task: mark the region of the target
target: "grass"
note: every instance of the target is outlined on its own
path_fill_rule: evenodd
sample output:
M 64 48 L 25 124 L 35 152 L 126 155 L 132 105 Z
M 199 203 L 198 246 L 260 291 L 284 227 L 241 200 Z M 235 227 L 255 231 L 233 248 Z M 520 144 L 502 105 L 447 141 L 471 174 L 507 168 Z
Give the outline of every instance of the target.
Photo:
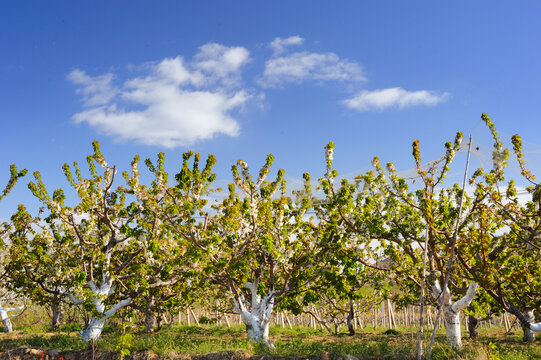
M 345 335 L 330 335 L 322 331 L 304 327 L 297 327 L 292 329 L 276 326 L 271 328 L 271 338 L 277 348 L 272 351 L 247 340 L 243 326 L 237 325 L 232 327 L 207 325 L 202 327 L 181 325 L 183 326 L 164 327 L 161 331 L 149 335 L 136 328 L 131 329 L 132 337 L 128 346 L 132 353 L 144 350 L 151 350 L 161 356 L 173 354 L 201 354 L 225 350 L 246 352 L 252 354 L 269 354 L 278 357 L 318 357 L 324 352 L 329 353 L 331 360 L 341 354 L 349 354 L 364 359 L 408 359 L 415 358 L 416 350 L 416 335 L 405 329 L 399 329 L 398 334 L 384 334 L 386 329 L 373 329 L 360 331 L 353 337 Z M 484 360 L 511 359 L 515 360 L 530 359 L 541 359 L 541 347 L 537 341 L 532 344 L 522 344 L 520 333 L 504 337 L 500 329 L 481 330 L 478 340 L 463 339 L 464 349 L 458 352 L 445 345 L 445 336 L 443 332 L 438 334 L 432 356 L 433 359 L 474 359 Z M 0 349 L 8 349 L 23 346 L 38 347 L 42 349 L 77 350 L 87 349 L 87 345 L 80 340 L 73 328 L 65 327 L 55 332 L 48 332 L 46 326 L 35 326 L 32 333 L 29 326 L 17 328 L 13 334 L 0 334 Z M 119 350 L 121 341 L 120 327 L 108 327 L 96 345 L 98 349 Z M 426 333 L 425 347 L 429 341 L 429 333 Z

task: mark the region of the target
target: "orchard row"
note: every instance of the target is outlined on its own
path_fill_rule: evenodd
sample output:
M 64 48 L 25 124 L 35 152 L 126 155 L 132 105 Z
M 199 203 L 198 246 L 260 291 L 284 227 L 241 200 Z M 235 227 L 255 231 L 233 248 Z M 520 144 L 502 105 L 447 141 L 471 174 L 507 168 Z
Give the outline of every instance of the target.
M 340 179 L 333 165 L 334 144 L 325 146 L 325 169 L 317 184 L 323 196 L 315 197 L 310 174 L 304 173 L 304 188 L 292 192 L 287 190 L 283 169 L 271 178 L 272 154 L 257 174 L 252 174 L 242 159 L 232 169 L 233 178 L 223 199 L 218 201 L 213 189 L 215 156 L 209 155 L 204 163 L 197 152 L 184 153 L 180 172 L 172 176 L 166 172 L 164 155 L 143 162 L 153 181 L 142 183 L 138 155 L 131 164 L 131 171 L 120 174 L 115 167 L 107 163 L 96 141 L 84 175 L 78 164 L 64 165 L 63 172 L 78 198 L 68 200 L 63 189 L 48 190 L 37 171 L 28 188 L 45 205 L 39 214 L 30 214 L 22 204 L 2 230 L 2 304 L 0 312 L 6 330 L 11 329 L 9 311 L 15 311 L 23 293 L 31 302 L 60 309 L 63 302 L 78 304 L 93 314 L 82 336 L 85 341 L 98 339 L 107 320 L 123 309 L 142 313 L 149 332 L 154 328 L 157 314 L 185 310 L 192 302 L 218 299 L 241 317 L 250 339 L 272 347 L 268 328 L 274 310 L 287 310 L 299 314 L 315 304 L 331 303 L 346 307 L 355 300 L 391 298 L 398 306 L 420 305 L 421 322 L 427 302 L 439 307 L 451 346 L 461 347 L 460 313 L 468 307 L 468 313 L 482 317 L 504 311 L 514 314 L 523 325 L 525 341 L 533 339 L 541 324 L 536 324 L 533 311 L 540 308 L 541 188 L 524 163 L 520 136 L 512 137 L 513 149 L 524 179 L 531 183 L 528 201 L 520 201 L 514 181 L 504 179 L 509 153 L 500 140 L 489 117 L 482 116 L 494 138 L 493 168 L 473 170 L 463 184 L 445 184 L 444 180 L 463 141 L 461 132 L 446 147 L 440 163 L 427 167 L 422 164 L 418 141 L 413 142 L 413 154 L 419 180 L 414 186 L 398 175 L 392 162 L 383 167 L 375 157 L 372 169 L 352 180 Z M 12 166 L 10 181 L 1 196 L 5 196 L 24 173 Z

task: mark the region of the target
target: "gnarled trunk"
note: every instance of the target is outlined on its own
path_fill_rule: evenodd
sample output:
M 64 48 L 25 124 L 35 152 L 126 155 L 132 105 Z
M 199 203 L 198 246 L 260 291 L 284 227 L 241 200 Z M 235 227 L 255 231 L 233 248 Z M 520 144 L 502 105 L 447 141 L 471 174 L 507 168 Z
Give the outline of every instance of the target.
M 146 301 L 146 307 L 141 308 L 142 311 L 144 315 L 145 333 L 152 333 L 154 330 L 156 326 L 156 315 L 154 310 L 155 306 L 155 300 L 154 296 L 150 295 L 147 297 L 145 297 Z
M 270 322 L 259 318 L 255 316 L 251 313 L 246 311 L 241 313 L 241 316 L 244 324 L 245 324 L 248 337 L 251 341 L 262 343 L 270 347 L 274 347 L 269 339 L 269 330 Z
M 152 310 L 148 309 L 144 312 L 145 320 L 144 319 L 145 327 L 145 333 L 149 333 L 153 332 L 156 326 L 156 316 Z

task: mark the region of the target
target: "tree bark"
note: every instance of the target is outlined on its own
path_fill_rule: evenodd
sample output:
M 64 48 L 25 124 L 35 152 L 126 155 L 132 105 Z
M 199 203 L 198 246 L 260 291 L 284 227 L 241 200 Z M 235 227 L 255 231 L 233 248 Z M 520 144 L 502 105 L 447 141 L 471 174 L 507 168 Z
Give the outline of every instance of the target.
M 460 299 L 453 303 L 452 304 L 449 288 L 443 295 L 439 284 L 436 280 L 433 289 L 433 296 L 440 300 L 440 296 L 444 296 L 444 301 L 443 310 L 446 329 L 446 337 L 451 347 L 458 349 L 462 349 L 461 335 L 460 312 L 472 302 L 476 292 L 478 285 L 477 283 L 472 281 L 469 286 L 466 294 Z
M 0 316 L 3 324 L 4 330 L 4 332 L 8 333 L 13 331 L 12 324 L 9 316 L 8 316 L 6 311 L 2 310 L 0 310 Z
M 88 343 L 89 342 L 97 340 L 101 334 L 103 330 L 105 323 L 107 319 L 104 315 L 104 317 L 97 318 L 93 316 L 85 330 L 80 331 L 80 334 L 83 341 Z
M 479 327 L 479 320 L 474 316 L 476 315 L 468 315 L 468 326 L 469 336 L 471 339 L 475 339 L 478 337 Z
M 54 301 L 52 305 L 51 304 L 52 314 L 52 319 L 51 326 L 53 330 L 56 330 L 62 324 L 63 320 L 63 303 L 60 301 L 55 303 Z
M 145 327 L 145 333 L 152 333 L 154 330 L 156 326 L 156 317 L 154 313 L 154 312 L 149 309 L 146 309 L 148 310 L 144 312 L 145 320 L 144 319 Z
M 523 330 L 523 341 L 526 342 L 533 342 L 535 339 L 535 331 L 532 330 L 531 327 L 526 327 L 523 325 L 521 325 Z M 533 323 L 535 320 L 533 309 L 526 309 L 526 311 L 524 311 L 524 315 L 527 320 L 529 323 Z
M 241 315 L 244 325 L 245 323 L 247 334 L 249 339 L 255 342 L 263 343 L 270 348 L 274 348 L 273 344 L 269 341 L 269 330 L 270 322 L 266 321 L 263 321 L 255 316 L 254 316 L 249 312 L 245 312 Z
M 347 320 L 347 324 L 349 335 L 350 336 L 351 336 L 355 335 L 354 320 L 355 313 L 354 312 L 354 305 L 353 300 L 350 300 L 350 306 L 348 315 Z
M 3 324 L 5 333 L 6 332 L 12 332 L 13 330 L 12 324 L 10 319 L 14 317 L 18 316 L 22 314 L 22 312 L 16 315 L 11 315 L 11 317 L 8 313 L 12 311 L 19 311 L 24 310 L 26 305 L 23 305 L 15 308 L 6 308 L 0 307 L 0 318 Z
M 444 305 L 444 310 L 443 308 L 446 330 L 446 337 L 448 341 L 452 347 L 460 349 L 462 347 L 461 338 L 460 311 L 454 310 L 449 304 L 448 306 Z
M 269 331 L 270 321 L 274 303 L 274 293 L 271 292 L 262 299 L 260 295 L 257 292 L 257 284 L 246 282 L 243 287 L 250 289 L 252 297 L 251 308 L 249 311 L 247 308 L 244 297 L 234 298 L 235 308 L 240 314 L 242 320 L 246 327 L 248 339 L 252 341 L 261 343 L 271 349 L 275 348 L 269 338 Z
M 105 308 L 104 299 L 108 297 L 114 289 L 112 285 L 112 281 L 110 278 L 106 278 L 101 286 L 98 288 L 93 281 L 89 282 L 89 286 L 94 296 L 92 302 L 95 308 L 97 315 L 93 314 L 91 319 L 86 329 L 80 332 L 83 341 L 88 342 L 97 340 L 102 333 L 106 320 L 112 316 L 119 310 L 124 307 L 129 305 L 133 300 L 129 297 L 118 302 L 111 308 L 106 311 Z

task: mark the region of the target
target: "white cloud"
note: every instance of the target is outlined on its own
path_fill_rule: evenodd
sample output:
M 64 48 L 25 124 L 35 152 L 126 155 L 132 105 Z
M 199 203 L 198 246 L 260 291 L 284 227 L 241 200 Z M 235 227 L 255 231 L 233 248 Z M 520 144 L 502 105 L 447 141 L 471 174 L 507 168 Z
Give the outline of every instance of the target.
M 209 43 L 200 47 L 200 51 L 195 57 L 195 68 L 202 70 L 219 78 L 223 78 L 233 73 L 237 73 L 249 60 L 249 51 L 242 47 L 228 47 L 215 43 Z
M 449 93 L 437 94 L 431 91 L 422 90 L 420 91 L 408 91 L 398 87 L 374 90 L 365 90 L 361 91 L 351 98 L 343 101 L 343 104 L 352 109 L 360 111 L 383 110 L 387 108 L 395 108 L 402 109 L 407 107 L 424 105 L 425 106 L 433 106 L 444 101 L 449 97 Z
M 91 77 L 85 74 L 85 72 L 77 69 L 73 71 L 68 75 L 68 79 L 73 83 L 82 86 L 75 92 L 82 95 L 84 104 L 86 106 L 93 106 L 107 104 L 116 94 L 118 90 L 111 85 L 113 78 L 113 74 L 107 74 L 95 77 Z
M 249 60 L 249 51 L 240 47 L 227 47 L 213 42 L 202 46 L 192 62 L 186 63 L 182 57 L 167 58 L 146 68 L 145 76 L 127 79 L 119 89 L 114 89 L 111 85 L 113 74 L 91 77 L 81 70 L 75 70 L 69 74 L 68 79 L 80 87 L 76 92 L 82 95 L 85 105 L 90 108 L 76 114 L 72 118 L 78 123 L 86 123 L 101 132 L 120 140 L 134 140 L 147 145 L 156 145 L 168 147 L 187 146 L 201 140 L 209 139 L 219 134 L 234 136 L 238 135 L 240 128 L 238 123 L 232 116 L 232 111 L 240 108 L 253 97 L 248 91 L 240 88 L 238 84 L 241 69 Z
M 270 44 L 271 48 L 275 49 L 274 50 L 274 55 L 278 55 L 284 51 L 286 47 L 294 45 L 302 45 L 304 41 L 303 37 L 297 36 L 293 36 L 283 39 L 278 37 L 273 40 Z
M 278 87 L 287 83 L 300 83 L 304 81 L 318 81 L 361 82 L 365 80 L 361 67 L 358 63 L 346 59 L 342 59 L 337 55 L 331 52 L 327 53 L 319 53 L 303 51 L 299 52 L 287 53 L 287 47 L 294 45 L 301 45 L 305 40 L 298 36 L 293 36 L 285 39 L 275 38 L 270 45 L 274 50 L 274 54 L 270 59 L 266 61 L 265 68 L 262 76 L 258 82 L 263 87 Z

